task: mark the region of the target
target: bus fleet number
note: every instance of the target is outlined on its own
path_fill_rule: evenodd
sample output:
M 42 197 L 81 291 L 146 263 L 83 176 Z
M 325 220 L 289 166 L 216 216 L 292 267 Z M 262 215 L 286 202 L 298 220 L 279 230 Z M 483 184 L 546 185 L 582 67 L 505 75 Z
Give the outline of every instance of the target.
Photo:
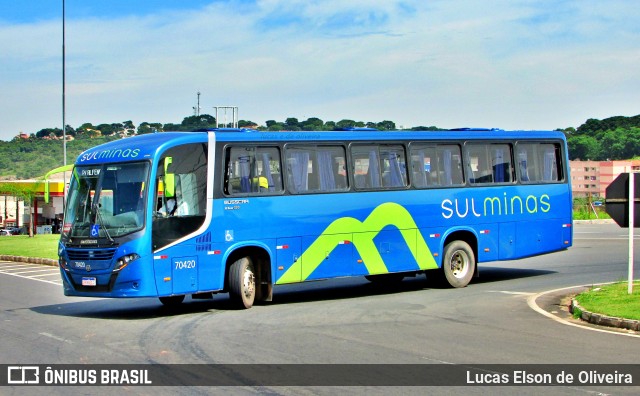
M 186 260 L 182 261 L 175 261 L 175 269 L 191 269 L 196 267 L 196 260 Z

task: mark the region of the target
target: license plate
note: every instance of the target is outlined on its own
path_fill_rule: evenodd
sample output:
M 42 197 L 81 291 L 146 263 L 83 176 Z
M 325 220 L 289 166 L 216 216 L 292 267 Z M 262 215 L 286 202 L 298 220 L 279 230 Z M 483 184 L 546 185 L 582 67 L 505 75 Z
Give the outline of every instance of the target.
M 96 286 L 97 282 L 95 277 L 83 277 L 82 280 L 82 286 Z

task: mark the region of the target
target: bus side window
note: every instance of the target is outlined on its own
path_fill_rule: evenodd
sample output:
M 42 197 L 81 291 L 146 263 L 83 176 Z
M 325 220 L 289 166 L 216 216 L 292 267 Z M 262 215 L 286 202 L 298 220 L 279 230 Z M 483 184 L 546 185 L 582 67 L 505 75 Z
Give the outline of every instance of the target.
M 271 194 L 283 191 L 282 182 L 280 154 L 278 147 L 233 146 L 227 149 L 225 158 L 226 164 L 225 168 L 226 172 L 224 180 L 224 192 L 228 195 L 263 194 Z
M 194 232 L 204 223 L 206 208 L 207 178 L 207 147 L 203 144 L 187 144 L 174 147 L 166 151 L 158 164 L 155 186 L 156 192 L 157 211 L 154 215 L 152 227 L 152 242 L 154 250 L 158 249 Z
M 517 173 L 520 181 L 524 183 L 553 183 L 563 180 L 560 145 L 553 143 L 547 143 L 537 142 L 535 143 L 518 143 L 516 147 L 516 157 Z
M 467 145 L 467 167 L 470 176 L 469 180 L 471 184 L 482 183 L 508 183 L 513 181 L 511 158 L 511 146 L 508 144 L 471 143 Z
M 512 175 L 511 156 L 511 147 L 507 144 L 492 144 L 490 147 L 491 162 L 494 182 L 499 183 L 505 183 L 513 181 Z
M 438 176 L 438 184 L 444 186 L 459 185 L 464 183 L 464 180 L 462 172 L 461 155 L 461 150 L 459 145 L 437 145 L 437 161 L 439 173 Z
M 381 179 L 380 159 L 378 150 L 378 146 L 366 146 L 352 146 L 351 151 L 354 167 L 354 179 L 356 188 L 365 189 L 375 189 L 380 188 L 382 184 Z
M 292 194 L 344 191 L 348 188 L 345 165 L 345 149 L 341 146 L 305 145 L 296 146 L 287 146 L 285 155 L 287 166 L 287 188 Z
M 395 188 L 407 186 L 407 181 L 406 170 L 407 170 L 404 150 L 403 146 L 398 145 L 380 146 L 380 156 L 382 164 L 382 186 Z
M 413 186 L 417 188 L 421 188 L 436 187 L 440 185 L 438 173 L 441 168 L 439 165 L 435 146 L 431 145 L 425 146 L 417 144 L 413 144 L 410 151 L 411 163 L 411 178 Z
M 310 154 L 308 150 L 298 149 L 287 150 L 286 156 L 288 189 L 292 193 L 303 193 L 309 190 L 309 177 L 313 170 L 312 166 L 310 163 Z

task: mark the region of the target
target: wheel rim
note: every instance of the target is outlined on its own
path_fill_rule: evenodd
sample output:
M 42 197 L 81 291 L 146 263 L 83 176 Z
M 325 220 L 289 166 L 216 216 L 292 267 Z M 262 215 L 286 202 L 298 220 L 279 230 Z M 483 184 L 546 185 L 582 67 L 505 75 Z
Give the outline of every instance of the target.
M 461 250 L 456 250 L 451 257 L 450 263 L 450 267 L 452 275 L 456 278 L 464 278 L 469 270 L 469 263 L 470 259 L 468 255 L 465 251 Z
M 243 278 L 243 293 L 245 297 L 246 298 L 250 298 L 253 296 L 255 289 L 255 278 L 253 272 L 248 268 L 244 271 Z

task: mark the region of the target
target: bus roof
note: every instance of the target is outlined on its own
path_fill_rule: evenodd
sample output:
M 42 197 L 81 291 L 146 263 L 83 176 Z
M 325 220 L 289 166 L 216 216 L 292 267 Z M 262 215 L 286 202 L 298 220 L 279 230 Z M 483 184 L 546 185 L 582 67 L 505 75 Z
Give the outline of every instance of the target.
M 464 140 L 488 140 L 549 139 L 556 139 L 565 140 L 564 132 L 557 131 L 526 131 L 522 130 L 508 131 L 497 129 L 462 128 L 453 130 L 435 131 L 413 131 L 409 130 L 391 131 L 367 130 L 362 129 L 343 131 L 290 131 L 270 132 L 252 131 L 246 130 L 241 132 L 220 130 L 215 132 L 217 141 L 267 141 L 271 142 L 318 141 L 362 141 L 395 140 L 399 141 L 408 140 L 441 140 L 445 141 Z

